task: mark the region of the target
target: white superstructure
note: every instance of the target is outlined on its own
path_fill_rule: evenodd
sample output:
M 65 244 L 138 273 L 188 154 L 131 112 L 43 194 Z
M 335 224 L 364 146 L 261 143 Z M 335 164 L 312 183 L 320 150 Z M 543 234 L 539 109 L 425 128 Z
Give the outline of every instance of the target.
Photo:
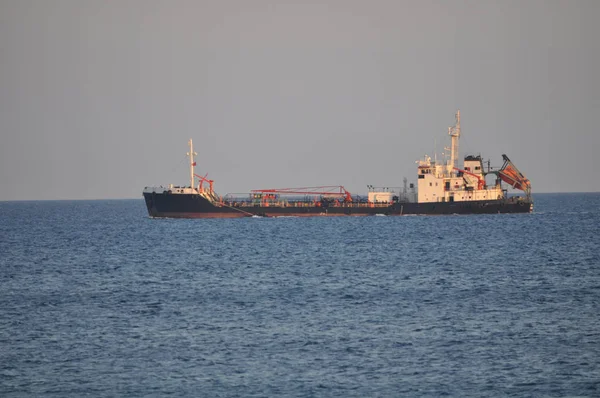
M 447 202 L 472 201 L 502 199 L 503 193 L 499 181 L 491 188 L 486 185 L 481 157 L 466 156 L 462 170 L 458 166 L 458 141 L 461 133 L 460 122 L 460 110 L 456 115 L 456 124 L 448 129 L 451 137 L 451 147 L 445 149 L 450 151 L 450 158 L 446 163 L 433 160 L 429 156 L 425 156 L 423 160 L 418 161 L 418 203 L 435 202 Z

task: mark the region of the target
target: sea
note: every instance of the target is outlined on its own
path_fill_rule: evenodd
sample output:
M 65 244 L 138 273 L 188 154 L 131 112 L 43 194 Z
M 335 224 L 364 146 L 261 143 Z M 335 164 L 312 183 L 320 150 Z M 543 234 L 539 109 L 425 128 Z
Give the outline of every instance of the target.
M 143 200 L 0 202 L 0 397 L 73 397 L 96 396 L 126 397 L 173 396 L 214 397 L 596 397 L 600 396 L 600 193 L 536 194 L 533 214 L 375 217 L 200 219 L 149 219 Z

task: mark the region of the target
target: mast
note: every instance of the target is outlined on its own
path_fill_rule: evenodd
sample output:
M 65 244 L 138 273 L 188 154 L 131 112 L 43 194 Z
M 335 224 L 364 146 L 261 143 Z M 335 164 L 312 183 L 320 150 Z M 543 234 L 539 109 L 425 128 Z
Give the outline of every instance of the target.
M 450 162 L 451 170 L 458 167 L 458 143 L 460 135 L 461 130 L 460 123 L 460 110 L 457 110 L 456 117 L 456 122 L 454 127 L 449 127 L 449 134 L 451 137 L 451 157 Z
M 196 164 L 194 160 L 194 156 L 198 154 L 197 153 L 193 151 L 193 146 L 192 139 L 190 139 L 189 141 L 189 145 L 190 151 L 186 155 L 190 157 L 190 186 L 193 190 L 194 188 L 194 167 Z

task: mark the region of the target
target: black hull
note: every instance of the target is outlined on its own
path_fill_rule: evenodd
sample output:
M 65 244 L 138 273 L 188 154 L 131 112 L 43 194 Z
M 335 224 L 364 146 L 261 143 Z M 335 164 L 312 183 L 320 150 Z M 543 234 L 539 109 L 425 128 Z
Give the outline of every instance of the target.
M 150 217 L 175 218 L 236 218 L 256 216 L 276 217 L 281 216 L 354 216 L 385 215 L 435 215 L 468 214 L 523 213 L 529 213 L 532 209 L 532 203 L 523 199 L 459 202 L 413 203 L 395 203 L 388 206 L 372 207 L 361 205 L 319 207 L 315 206 L 299 207 L 253 206 L 234 207 L 225 205 L 215 205 L 208 200 L 198 195 L 188 194 L 144 193 L 145 200 Z

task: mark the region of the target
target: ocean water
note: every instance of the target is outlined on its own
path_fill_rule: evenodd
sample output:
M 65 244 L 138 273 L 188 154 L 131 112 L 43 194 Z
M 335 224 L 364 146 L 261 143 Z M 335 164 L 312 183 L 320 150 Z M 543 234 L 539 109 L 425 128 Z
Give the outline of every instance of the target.
M 433 216 L 208 220 L 149 219 L 142 200 L 98 201 L 0 202 L 0 396 L 62 397 L 99 396 L 314 397 L 437 396 L 600 396 L 600 194 L 535 194 L 535 213 L 514 215 Z

